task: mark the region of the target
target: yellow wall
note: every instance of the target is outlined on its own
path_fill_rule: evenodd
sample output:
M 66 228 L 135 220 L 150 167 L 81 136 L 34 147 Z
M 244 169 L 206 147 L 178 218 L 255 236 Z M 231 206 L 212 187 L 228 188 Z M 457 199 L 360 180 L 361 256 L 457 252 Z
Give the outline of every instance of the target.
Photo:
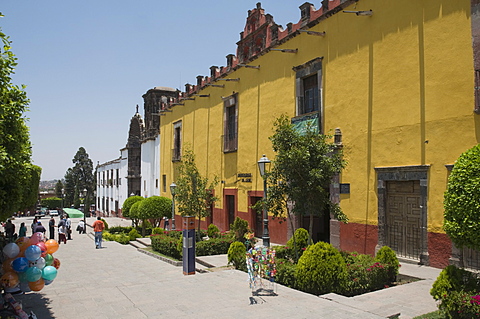
M 362 0 L 346 10 L 373 10 L 373 16 L 367 17 L 339 12 L 322 21 L 310 30 L 327 32 L 325 38 L 301 33 L 277 48 L 298 49 L 296 54 L 270 51 L 249 64 L 261 66 L 260 70 L 241 68 L 229 74 L 227 78 L 240 78 L 239 82 L 217 81 L 226 88 L 206 87 L 200 94 L 211 94 L 208 98 L 197 97 L 195 101 L 184 101 L 185 106 L 175 106 L 172 112 L 161 117 L 161 174 L 167 174 L 167 186 L 174 180 L 171 153 L 173 146 L 173 123 L 182 119 L 182 144 L 190 143 L 193 147 L 201 173 L 211 177 L 216 176 L 225 183 L 217 185 L 216 194 L 222 199 L 215 204 L 218 209 L 223 207 L 222 188 L 239 189 L 238 211 L 248 212 L 247 191 L 264 189 L 257 168 L 257 160 L 265 153 L 271 160 L 275 157 L 268 137 L 272 135 L 273 120 L 282 114 L 295 115 L 295 73 L 292 68 L 318 57 L 323 57 L 323 103 L 325 132 L 331 132 L 337 127 L 342 130 L 345 156 L 349 164 L 341 176 L 341 182 L 351 184 L 351 194 L 341 196 L 341 207 L 353 223 L 377 224 L 378 203 L 375 167 L 417 165 L 430 165 L 428 180 L 428 217 L 429 231 L 441 232 L 443 217 L 443 193 L 446 187 L 447 170 L 444 164 L 452 164 L 463 151 L 478 143 L 478 116 L 473 113 L 473 91 L 474 79 L 469 0 L 402 0 L 393 1 L 377 0 Z M 222 150 L 223 120 L 223 98 L 234 92 L 238 92 L 238 152 L 224 154 Z M 237 182 L 236 173 L 252 173 L 252 183 Z M 168 191 L 161 196 L 170 196 Z

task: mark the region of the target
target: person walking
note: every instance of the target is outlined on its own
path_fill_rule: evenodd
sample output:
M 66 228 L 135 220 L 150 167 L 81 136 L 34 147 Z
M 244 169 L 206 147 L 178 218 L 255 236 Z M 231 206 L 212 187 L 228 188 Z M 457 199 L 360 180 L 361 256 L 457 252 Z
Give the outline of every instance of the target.
M 49 221 L 49 231 L 50 235 L 49 239 L 55 239 L 55 220 L 53 216 L 52 216 Z
M 58 240 L 59 244 L 63 241 L 65 245 L 67 243 L 66 234 L 66 225 L 65 225 L 66 220 L 64 219 L 62 219 L 58 224 L 58 230 L 59 238 Z
M 24 222 L 22 222 L 19 229 L 19 237 L 26 237 L 26 236 L 27 229 Z
M 34 230 L 35 233 L 40 232 L 44 234 L 46 233 L 46 229 L 45 228 L 42 224 L 40 220 L 39 222 L 38 220 L 37 225 Z
M 105 226 L 99 215 L 97 218 L 97 219 L 92 225 L 93 228 L 95 233 L 95 241 L 96 249 L 99 249 L 103 247 L 101 247 L 102 241 L 102 234 L 105 227 Z
M 82 220 L 80 220 L 77 226 L 77 229 L 76 230 L 80 233 L 78 234 L 82 234 L 84 231 L 85 226 L 85 222 Z
M 31 225 L 32 235 L 35 233 L 35 227 L 37 226 L 38 218 L 36 217 L 35 216 Z
M 67 240 L 72 240 L 71 233 L 71 221 L 68 214 L 67 213 L 67 217 L 65 222 L 66 230 Z

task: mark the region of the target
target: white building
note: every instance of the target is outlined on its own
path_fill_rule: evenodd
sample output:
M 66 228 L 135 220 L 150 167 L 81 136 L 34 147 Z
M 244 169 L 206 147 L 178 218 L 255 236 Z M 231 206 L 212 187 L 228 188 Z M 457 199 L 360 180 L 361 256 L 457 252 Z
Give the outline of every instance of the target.
M 130 121 L 129 134 L 126 146 L 120 150 L 121 157 L 102 164 L 97 164 L 97 196 L 96 200 L 98 212 L 103 215 L 112 216 L 121 216 L 121 209 L 126 198 L 133 195 L 148 197 L 160 194 L 160 173 L 160 112 L 166 108 L 169 101 L 177 96 L 178 91 L 174 89 L 165 87 L 156 87 L 147 91 L 143 96 L 145 122 L 138 110 L 138 106 L 135 114 Z

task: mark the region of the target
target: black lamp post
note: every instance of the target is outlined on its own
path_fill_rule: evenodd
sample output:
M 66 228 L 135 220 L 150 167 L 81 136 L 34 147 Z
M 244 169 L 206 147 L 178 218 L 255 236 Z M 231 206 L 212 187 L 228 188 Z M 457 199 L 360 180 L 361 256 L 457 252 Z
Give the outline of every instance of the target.
M 81 192 L 82 197 L 84 198 L 83 202 L 84 206 L 83 212 L 84 216 L 84 225 L 83 233 L 86 233 L 86 204 L 88 195 L 88 191 L 89 190 L 85 189 Z
M 258 161 L 258 165 L 260 173 L 264 181 L 264 200 L 268 199 L 267 198 L 267 183 L 265 175 L 267 167 L 267 164 L 269 164 L 272 162 L 265 156 L 267 155 L 263 155 L 263 157 Z M 263 246 L 268 247 L 270 246 L 270 240 L 268 226 L 268 213 L 266 208 L 264 208 L 263 211 L 263 224 L 264 224 L 262 240 L 263 238 Z
M 173 182 L 170 186 L 170 188 L 172 196 L 172 223 L 171 230 L 175 230 L 175 194 L 177 185 Z

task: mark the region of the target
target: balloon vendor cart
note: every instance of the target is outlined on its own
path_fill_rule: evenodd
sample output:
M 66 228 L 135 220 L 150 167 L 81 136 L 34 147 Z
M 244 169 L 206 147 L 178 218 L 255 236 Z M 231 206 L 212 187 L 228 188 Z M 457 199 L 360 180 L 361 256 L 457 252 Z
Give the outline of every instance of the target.
M 276 295 L 275 282 L 274 278 L 276 274 L 275 257 L 275 250 L 265 247 L 257 247 L 255 248 L 250 248 L 246 253 L 246 260 L 250 286 L 253 295 Z

